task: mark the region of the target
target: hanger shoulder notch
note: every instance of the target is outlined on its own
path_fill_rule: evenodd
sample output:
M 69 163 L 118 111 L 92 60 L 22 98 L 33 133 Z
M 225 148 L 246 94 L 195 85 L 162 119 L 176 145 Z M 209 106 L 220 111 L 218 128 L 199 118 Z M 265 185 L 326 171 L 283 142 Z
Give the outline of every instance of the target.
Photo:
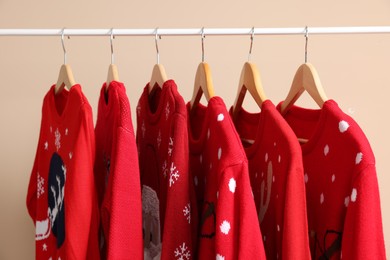
M 73 85 L 77 84 L 76 83 L 74 79 L 72 70 L 69 64 L 63 64 L 60 69 L 60 70 L 57 82 L 55 88 L 55 92 L 56 94 L 62 91 L 65 86 L 69 88 L 70 89 Z
M 203 62 L 201 62 L 198 66 L 196 73 L 195 78 L 193 93 L 192 99 L 191 99 L 190 103 L 191 109 L 195 104 L 196 106 L 199 102 L 201 98 L 202 94 L 204 94 L 207 101 L 209 101 L 214 95 L 214 89 L 213 84 L 210 67 L 207 63 Z

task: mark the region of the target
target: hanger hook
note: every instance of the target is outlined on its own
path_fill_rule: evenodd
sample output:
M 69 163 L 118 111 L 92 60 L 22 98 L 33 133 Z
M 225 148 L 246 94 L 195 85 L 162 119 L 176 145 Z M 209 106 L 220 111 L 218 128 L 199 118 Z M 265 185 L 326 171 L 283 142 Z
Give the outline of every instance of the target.
M 202 52 L 202 62 L 204 62 L 204 56 L 205 58 L 204 51 L 204 42 L 205 36 L 204 31 L 204 27 L 202 27 L 201 32 L 201 36 Z
M 157 55 L 157 64 L 161 63 L 160 62 L 160 57 L 158 45 L 158 39 L 161 39 L 161 37 L 162 36 L 158 35 L 158 26 L 155 30 L 155 43 Z
M 113 33 L 113 28 L 111 28 L 110 33 L 110 37 L 111 53 L 111 64 L 115 63 L 114 62 L 114 58 L 113 43 L 113 39 L 115 39 L 115 37 Z
M 307 56 L 308 56 L 307 54 L 308 50 L 307 52 L 308 48 L 308 41 L 309 35 L 308 30 L 308 26 L 306 26 L 305 29 L 305 63 L 307 63 Z
M 65 26 L 62 30 L 61 35 L 61 39 L 64 55 L 64 64 L 68 63 L 67 62 L 66 50 L 64 42 L 64 36 Z
M 251 35 L 250 40 L 251 40 L 249 52 L 248 57 L 248 62 L 249 62 L 251 57 L 253 44 L 254 37 L 254 33 L 255 29 L 253 26 L 251 30 Z

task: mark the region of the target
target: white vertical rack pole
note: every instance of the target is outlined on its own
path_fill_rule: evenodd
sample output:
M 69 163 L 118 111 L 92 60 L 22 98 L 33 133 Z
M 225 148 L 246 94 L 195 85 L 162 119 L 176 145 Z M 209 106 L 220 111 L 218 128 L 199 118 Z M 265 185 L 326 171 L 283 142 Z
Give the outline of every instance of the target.
M 383 34 L 390 33 L 390 26 L 363 26 L 359 27 L 308 27 L 308 31 L 310 35 L 317 34 Z M 60 29 L 0 29 L 0 36 L 60 36 L 62 32 L 62 28 Z M 292 35 L 305 34 L 305 27 L 292 27 L 290 28 L 254 28 L 254 35 Z M 252 33 L 252 28 L 204 28 L 204 35 L 212 35 L 216 36 L 221 35 L 248 35 Z M 111 29 L 65 29 L 64 36 L 110 36 L 111 32 Z M 159 28 L 159 35 L 164 36 L 191 36 L 200 35 L 202 28 L 195 28 L 169 29 Z M 151 28 L 149 29 L 113 29 L 113 34 L 116 36 L 155 36 L 155 28 Z

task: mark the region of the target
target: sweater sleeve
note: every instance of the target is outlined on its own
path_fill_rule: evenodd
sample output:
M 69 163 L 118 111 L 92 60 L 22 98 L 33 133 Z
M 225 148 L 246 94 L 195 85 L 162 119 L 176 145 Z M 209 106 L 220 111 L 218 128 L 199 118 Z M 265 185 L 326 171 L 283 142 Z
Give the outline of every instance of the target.
M 142 220 L 141 195 L 139 172 L 138 157 L 134 135 L 129 131 L 122 127 L 118 127 L 112 153 L 110 173 L 105 196 L 102 207 L 102 221 L 107 243 L 107 259 L 143 259 Z
M 283 235 L 282 244 L 282 259 L 311 259 L 310 254 L 308 232 L 307 214 L 306 205 L 306 197 L 304 181 L 304 177 L 302 159 L 301 157 L 297 158 L 297 156 L 292 156 L 289 171 L 287 174 L 284 212 L 284 222 L 282 228 Z
M 215 244 L 216 242 L 216 259 L 266 259 L 260 228 L 250 184 L 247 162 L 240 163 L 226 168 L 219 182 L 219 190 L 217 194 L 218 200 L 217 207 Z
M 75 143 L 73 155 L 73 169 L 69 169 L 69 173 L 66 177 L 65 193 L 66 199 L 65 205 L 66 217 L 65 219 L 66 235 L 65 247 L 67 259 L 98 259 L 97 234 L 98 217 L 96 191 L 94 186 L 93 169 L 95 152 L 94 135 L 92 120 L 92 112 L 90 107 L 85 105 L 81 110 L 81 121 L 79 133 Z
M 191 223 L 195 220 L 191 218 L 191 202 L 190 198 L 189 161 L 188 134 L 186 124 L 186 118 L 179 114 L 174 116 L 173 130 L 173 137 L 171 141 L 174 142 L 171 159 L 168 165 L 167 187 L 167 199 L 165 213 L 164 227 L 162 239 L 162 255 L 161 259 L 176 259 L 180 257 L 183 259 L 189 259 L 193 258 L 194 254 L 192 243 Z M 183 256 L 189 256 L 186 258 Z
M 353 181 L 352 189 L 350 195 L 346 198 L 345 202 L 348 206 L 344 225 L 341 254 L 343 259 L 386 259 L 382 225 L 379 192 L 375 166 L 374 164 L 369 164 L 364 170 L 359 173 L 357 178 Z

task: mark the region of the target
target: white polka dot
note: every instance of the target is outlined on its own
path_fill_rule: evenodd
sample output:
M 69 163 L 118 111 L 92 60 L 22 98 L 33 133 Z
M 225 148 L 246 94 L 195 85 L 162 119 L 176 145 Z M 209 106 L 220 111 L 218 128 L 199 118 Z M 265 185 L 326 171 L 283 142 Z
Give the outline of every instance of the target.
M 274 142 L 274 146 L 276 146 L 276 142 Z
M 356 188 L 353 188 L 352 190 L 351 197 L 351 201 L 354 202 L 356 201 L 357 197 L 357 192 Z
M 256 179 L 258 177 L 258 173 L 256 171 L 255 176 Z
M 329 146 L 327 145 L 325 145 L 324 150 L 324 154 L 326 157 L 329 152 Z
M 348 196 L 344 199 L 344 203 L 347 208 L 348 206 L 350 201 L 350 197 Z
M 360 151 L 359 153 L 357 153 L 355 160 L 355 164 L 359 164 L 361 161 L 363 157 L 363 155 Z
M 220 161 L 222 153 L 222 149 L 220 147 L 218 150 L 218 158 Z
M 264 172 L 262 172 L 261 175 L 262 179 L 264 176 Z
M 202 162 L 202 155 L 201 154 L 199 159 L 201 164 Z
M 332 177 L 332 184 L 335 180 L 335 174 L 333 174 Z
M 345 121 L 343 120 L 339 122 L 339 130 L 342 134 L 343 133 L 349 128 L 349 124 Z
M 264 235 L 263 240 L 265 243 L 266 240 L 266 236 Z
M 325 194 L 321 193 L 320 198 L 320 203 L 323 204 L 324 200 L 324 195 Z
M 229 232 L 231 227 L 229 222 L 225 220 L 224 220 L 220 226 L 220 230 L 223 234 L 227 235 Z
M 210 137 L 210 129 L 208 129 L 207 135 L 207 139 L 211 138 Z
M 236 186 L 236 182 L 234 178 L 231 178 L 229 181 L 228 187 L 229 185 L 229 190 L 233 193 L 235 192 Z
M 279 154 L 278 159 L 279 164 L 281 161 L 281 156 Z
M 308 175 L 309 174 L 305 173 L 304 178 L 305 183 L 309 182 L 308 181 Z
M 275 176 L 273 174 L 273 182 L 275 182 Z
M 73 153 L 71 152 L 69 152 L 69 159 L 72 159 L 73 155 Z
M 280 232 L 280 227 L 277 223 L 277 231 Z
M 216 196 L 218 200 L 219 197 L 219 192 L 217 190 Z
M 195 186 L 198 186 L 198 178 L 196 175 L 194 178 L 194 182 Z
M 224 119 L 224 115 L 221 113 L 220 113 L 217 118 L 218 121 L 223 121 Z
M 268 153 L 266 153 L 265 156 L 265 162 L 269 161 L 268 160 Z
M 225 260 L 225 257 L 219 254 L 216 255 L 216 260 Z

